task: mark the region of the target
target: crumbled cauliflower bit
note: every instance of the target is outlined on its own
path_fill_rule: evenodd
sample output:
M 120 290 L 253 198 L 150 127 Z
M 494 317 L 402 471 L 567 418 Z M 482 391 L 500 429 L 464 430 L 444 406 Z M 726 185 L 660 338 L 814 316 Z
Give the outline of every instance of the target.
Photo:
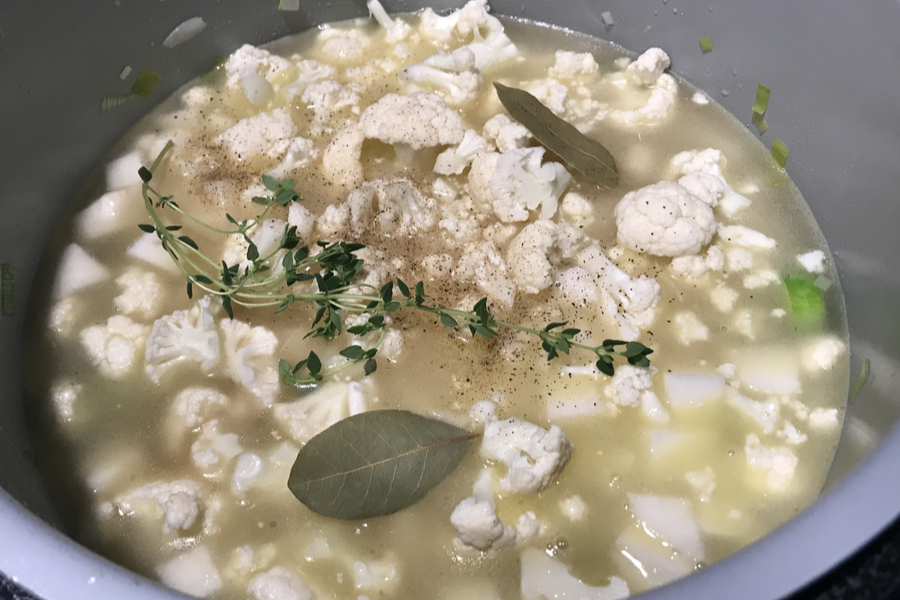
M 593 56 L 589 53 L 579 53 L 562 50 L 557 50 L 555 54 L 555 64 L 549 69 L 548 74 L 552 77 L 563 79 L 572 79 L 582 75 L 595 76 L 600 68 Z
M 734 304 L 739 298 L 738 292 L 731 288 L 723 284 L 718 284 L 710 293 L 710 298 L 714 307 L 721 312 L 727 313 L 733 310 Z
M 516 286 L 507 273 L 507 266 L 496 246 L 493 242 L 485 242 L 480 245 L 471 244 L 467 246 L 465 254 L 460 258 L 455 275 L 465 280 L 473 281 L 490 299 L 507 308 L 511 308 L 514 302 Z
M 771 284 L 780 282 L 780 277 L 776 271 L 769 269 L 763 269 L 744 277 L 743 284 L 744 288 L 753 290 L 768 286 Z
M 236 494 L 240 494 L 246 491 L 256 483 L 262 477 L 265 470 L 265 464 L 261 457 L 251 452 L 244 452 L 238 456 L 235 466 L 234 473 L 232 478 L 231 487 Z
M 332 65 L 321 64 L 314 60 L 300 60 L 295 64 L 299 71 L 299 75 L 295 81 L 285 87 L 284 91 L 289 100 L 293 101 L 298 96 L 302 95 L 306 88 L 313 83 L 324 80 L 334 78 L 338 72 Z M 352 69 L 348 69 L 348 78 Z
M 296 137 L 290 140 L 283 140 L 277 144 L 286 146 L 286 153 L 282 162 L 268 173 L 271 176 L 281 180 L 295 177 L 296 171 L 306 167 L 319 156 L 319 151 L 312 140 L 301 137 Z
M 460 175 L 478 155 L 487 152 L 488 148 L 487 142 L 473 130 L 467 130 L 462 140 L 458 146 L 446 150 L 439 154 L 435 162 L 434 172 L 443 175 Z
M 322 52 L 339 62 L 343 62 L 352 61 L 362 57 L 369 43 L 368 39 L 366 35 L 356 30 L 350 30 L 330 28 L 325 28 L 319 34 L 319 38 L 326 40 L 321 48 Z
M 577 231 L 566 225 L 544 220 L 539 220 L 525 227 L 513 240 L 507 252 L 506 262 L 510 277 L 520 291 L 530 294 L 535 294 L 553 285 L 553 263 L 558 262 L 558 257 L 571 257 L 583 236 Z
M 331 182 L 348 189 L 358 187 L 364 183 L 364 170 L 360 161 L 360 157 L 365 136 L 359 125 L 352 124 L 346 126 L 335 135 L 325 149 L 322 158 L 322 165 L 326 178 Z
M 194 597 L 205 598 L 213 594 L 222 588 L 223 582 L 210 553 L 205 545 L 198 545 L 158 566 L 156 572 L 162 582 L 169 587 Z
M 337 205 L 329 205 L 321 215 L 317 218 L 316 225 L 316 230 L 321 235 L 325 237 L 333 237 L 340 234 L 348 227 L 350 220 L 350 207 L 347 203 Z
M 591 202 L 576 192 L 570 191 L 564 195 L 560 204 L 560 211 L 561 217 L 573 225 L 587 225 L 593 222 L 596 211 Z
M 232 380 L 243 385 L 267 407 L 273 403 L 279 387 L 279 380 L 272 356 L 278 344 L 276 335 L 262 326 L 252 327 L 246 323 L 231 319 L 221 320 L 219 326 L 223 335 L 226 372 Z
M 135 362 L 138 349 L 147 335 L 148 327 L 131 321 L 128 317 L 117 315 L 109 318 L 105 325 L 98 325 L 85 328 L 80 334 L 80 340 L 92 363 L 97 366 L 100 372 L 106 377 L 115 378 L 123 376 L 130 371 Z
M 719 225 L 718 231 L 720 238 L 727 241 L 744 247 L 765 249 L 769 250 L 775 248 L 776 244 L 775 240 L 766 236 L 760 232 L 743 226 L 735 225 L 729 226 Z
M 359 561 L 355 561 L 352 566 L 353 570 L 354 585 L 357 590 L 380 590 L 385 587 L 390 585 L 396 581 L 398 574 L 396 565 L 393 561 L 387 560 L 377 560 L 366 563 Z
M 518 418 L 486 422 L 480 453 L 487 458 L 504 463 L 508 470 L 507 475 L 500 481 L 502 489 L 517 494 L 525 494 L 534 493 L 548 487 L 559 475 L 569 460 L 573 448 L 562 429 L 553 424 L 549 430 Z
M 716 222 L 711 207 L 677 183 L 665 181 L 625 194 L 614 210 L 618 230 L 617 237 L 619 242 L 637 252 L 644 252 L 657 256 L 675 256 L 697 255 L 716 233 Z
M 122 291 L 120 295 L 114 298 L 114 306 L 124 314 L 132 315 L 149 316 L 155 312 L 159 303 L 160 285 L 157 276 L 150 272 L 131 267 L 115 280 Z
M 628 127 L 633 127 L 644 124 L 653 124 L 664 120 L 668 116 L 669 110 L 676 102 L 678 91 L 678 83 L 670 74 L 662 74 L 653 85 L 650 97 L 644 106 L 635 110 L 614 110 L 609 114 L 613 119 Z
M 554 162 L 541 164 L 545 151 L 543 147 L 508 150 L 498 157 L 496 169 L 491 178 L 490 188 L 493 199 L 492 204 L 496 216 L 504 223 L 525 221 L 530 218 L 530 212 L 541 206 L 540 219 L 550 219 L 556 212 L 559 199 L 571 181 L 572 177 L 562 164 Z
M 777 436 L 781 439 L 785 440 L 788 444 L 795 445 L 799 445 L 807 441 L 808 437 L 807 435 L 801 432 L 789 421 L 785 421 L 783 427 L 777 432 Z
M 748 270 L 753 268 L 753 257 L 748 251 L 742 248 L 735 248 L 730 250 L 726 253 L 727 263 L 727 270 L 734 273 Z
M 615 576 L 609 577 L 609 586 L 590 586 L 572 575 L 567 566 L 551 557 L 542 549 L 529 547 L 524 549 L 521 555 L 521 574 L 520 587 L 522 597 L 527 600 L 535 600 L 539 598 L 567 598 L 583 600 L 618 600 L 626 598 L 630 595 L 627 583 L 621 578 Z
M 475 55 L 469 48 L 464 46 L 451 53 L 441 53 L 430 57 L 421 63 L 408 66 L 398 73 L 400 81 L 410 86 L 413 91 L 425 86 L 441 96 L 449 106 L 462 106 L 473 102 L 478 96 L 482 81 L 481 73 L 475 68 Z
M 490 400 L 482 400 L 477 402 L 471 407 L 469 415 L 471 420 L 477 424 L 483 424 L 489 421 L 497 419 L 497 404 Z
M 158 382 L 163 374 L 176 364 L 186 361 L 200 362 L 200 370 L 205 373 L 210 373 L 219 363 L 219 341 L 213 316 L 209 309 L 211 296 L 205 296 L 189 310 L 180 310 L 156 320 L 146 341 L 145 354 L 145 372 L 154 382 Z
M 296 227 L 296 235 L 305 243 L 309 241 L 309 238 L 315 226 L 315 216 L 307 209 L 299 203 L 293 202 L 290 207 L 288 214 L 288 225 L 292 227 Z
M 819 250 L 815 250 L 804 254 L 797 255 L 798 262 L 810 273 L 823 273 L 825 268 L 824 262 L 825 260 L 825 255 L 823 251 Z
M 61 335 L 68 336 L 74 323 L 77 303 L 72 296 L 68 296 L 54 303 L 49 312 L 47 320 L 47 325 L 48 329 Z
M 670 160 L 670 165 L 675 171 L 685 175 L 678 181 L 693 193 L 707 201 L 712 206 L 718 206 L 719 210 L 727 217 L 732 217 L 738 212 L 751 204 L 749 199 L 739 194 L 729 186 L 722 176 L 721 169 L 725 162 L 725 158 L 721 151 L 712 148 L 708 148 L 701 151 L 692 150 L 679 153 Z
M 557 277 L 555 285 L 560 291 L 566 299 L 581 306 L 598 301 L 598 290 L 593 280 L 588 272 L 581 267 L 573 267 L 559 274 Z
M 747 434 L 744 450 L 747 463 L 751 470 L 765 472 L 766 482 L 769 488 L 775 491 L 783 491 L 792 481 L 798 462 L 796 455 L 786 447 L 767 447 L 762 444 L 758 436 L 754 434 Z
M 63 298 L 77 291 L 95 284 L 109 277 L 109 271 L 77 244 L 70 244 L 62 254 L 53 287 L 53 298 Z M 156 234 L 148 234 L 155 238 Z
M 627 75 L 639 84 L 648 86 L 655 83 L 670 65 L 670 60 L 668 55 L 660 48 L 650 48 L 643 53 L 633 62 L 629 64 L 625 71 Z
M 280 108 L 274 110 L 270 113 L 264 112 L 242 119 L 236 124 L 215 138 L 213 142 L 226 148 L 234 160 L 241 161 L 257 156 L 267 155 L 273 157 L 279 142 L 291 140 L 297 136 L 297 127 L 292 118 L 288 109 Z
M 533 138 L 529 130 L 522 125 L 514 121 L 506 113 L 500 113 L 489 119 L 483 127 L 483 135 L 487 142 L 500 153 L 504 153 L 510 150 L 528 147 Z
M 725 182 L 721 178 L 705 172 L 691 172 L 677 180 L 680 185 L 712 207 L 716 207 L 726 188 Z
M 698 279 L 708 271 L 723 271 L 725 264 L 725 257 L 721 250 L 716 246 L 709 246 L 705 257 L 700 255 L 678 256 L 673 259 L 670 265 L 670 269 L 672 273 L 686 278 L 690 280 Z
M 202 506 L 200 499 L 201 491 L 199 484 L 189 480 L 178 480 L 169 482 L 158 481 L 140 487 L 117 497 L 113 501 L 114 508 L 122 515 L 128 516 L 140 513 L 152 518 L 164 518 L 163 532 L 179 530 L 185 531 L 193 528 Z
M 568 88 L 556 80 L 552 79 L 536 82 L 529 85 L 528 90 L 531 94 L 557 115 L 561 115 L 566 112 L 568 95 Z
M 652 378 L 658 371 L 656 367 L 638 367 L 630 365 L 623 365 L 616 368 L 615 373 L 604 389 L 604 395 L 618 405 L 636 407 L 644 404 L 646 395 L 656 397 L 652 389 Z M 646 402 L 653 402 L 651 398 Z
M 436 177 L 432 186 L 432 194 L 437 198 L 445 203 L 450 203 L 457 198 L 458 193 L 454 185 L 446 179 L 441 177 Z
M 785 310 L 780 308 L 775 308 L 770 313 L 773 317 L 778 318 L 783 318 L 787 314 Z
M 223 464 L 241 453 L 243 449 L 238 440 L 237 434 L 232 433 L 220 434 L 218 420 L 213 419 L 204 424 L 201 429 L 200 434 L 191 446 L 191 459 L 200 470 L 205 472 L 220 468 Z
M 715 482 L 715 476 L 712 468 L 707 466 L 703 471 L 690 471 L 685 474 L 685 479 L 694 489 L 699 494 L 699 500 L 703 503 L 709 503 L 711 500 L 711 495 L 717 486 Z
M 466 219 L 444 218 L 439 223 L 439 227 L 449 233 L 456 241 L 472 241 L 481 231 L 481 227 L 476 218 L 472 217 Z
M 313 594 L 309 587 L 293 573 L 284 567 L 277 566 L 266 572 L 255 577 L 248 585 L 247 592 L 252 595 L 255 600 L 312 600 Z
M 536 514 L 532 511 L 527 511 L 518 518 L 516 526 L 517 539 L 522 540 L 527 540 L 541 534 L 544 529 L 544 525 L 537 519 Z
M 703 106 L 707 105 L 711 102 L 709 98 L 703 91 L 696 91 L 692 97 L 692 101 L 697 104 Z
M 178 393 L 172 404 L 173 417 L 177 417 L 179 429 L 192 429 L 199 426 L 205 421 L 212 409 L 227 406 L 229 402 L 227 397 L 214 389 L 199 387 L 188 387 Z
M 824 370 L 831 370 L 835 365 L 838 359 L 843 353 L 845 349 L 845 344 L 837 338 L 832 336 L 823 336 L 808 344 L 802 351 L 803 364 L 809 371 Z
M 266 50 L 251 45 L 245 44 L 231 55 L 224 64 L 227 85 L 232 88 L 237 88 L 248 74 L 262 75 L 269 83 L 275 82 L 275 76 L 291 68 L 292 64 L 287 60 L 279 56 L 272 54 Z
M 358 106 L 360 99 L 358 94 L 334 80 L 325 80 L 309 84 L 301 95 L 301 101 L 313 110 L 316 119 L 326 119 L 331 117 L 333 113 L 348 107 L 355 111 L 359 110 Z
M 379 357 L 384 358 L 391 362 L 396 362 L 403 350 L 404 344 L 402 333 L 396 329 L 389 329 L 386 333 L 379 351 Z
M 424 92 L 417 92 L 410 95 L 387 94 L 366 109 L 359 121 L 365 138 L 377 139 L 388 144 L 404 144 L 415 150 L 433 146 L 459 144 L 463 139 L 465 131 L 461 117 L 438 96 Z
M 741 310 L 736 316 L 733 323 L 734 330 L 751 340 L 755 340 L 755 329 L 753 323 L 753 318 L 752 313 L 748 310 Z
M 728 404 L 756 421 L 762 428 L 762 433 L 767 435 L 773 433 L 779 421 L 780 415 L 780 405 L 776 401 L 756 402 L 751 400 L 741 394 L 731 387 L 726 387 L 726 400 Z
M 350 194 L 347 201 L 350 211 L 350 225 L 355 231 L 360 231 L 377 223 L 383 234 L 413 230 L 426 231 L 434 227 L 437 217 L 434 200 L 423 196 L 408 179 L 399 178 L 388 180 L 380 179 L 366 182 Z
M 516 541 L 516 530 L 502 523 L 496 514 L 494 501 L 491 492 L 491 478 L 489 469 L 484 469 L 475 484 L 473 496 L 465 499 L 458 504 L 451 515 L 450 520 L 456 532 L 456 542 L 463 548 L 473 548 L 484 551 L 492 549 L 500 549 L 514 545 Z
M 289 434 L 294 441 L 304 444 L 317 434 L 339 421 L 351 415 L 351 407 L 356 414 L 366 411 L 365 398 L 361 387 L 352 387 L 354 383 L 329 382 L 295 401 L 279 403 L 273 409 L 275 419 Z M 351 395 L 353 401 L 351 406 Z
M 572 521 L 579 521 L 583 519 L 587 511 L 587 506 L 579 495 L 576 494 L 564 500 L 559 503 L 560 509 L 567 518 Z
M 53 408 L 58 420 L 67 422 L 72 421 L 75 415 L 74 410 L 74 404 L 78 396 L 82 389 L 82 385 L 66 381 L 60 381 L 53 384 L 50 391 L 50 397 Z
M 674 324 L 678 327 L 678 337 L 681 344 L 688 345 L 696 341 L 706 341 L 709 337 L 709 330 L 699 319 L 695 313 L 688 311 L 676 315 L 673 320 Z
M 809 412 L 809 423 L 813 428 L 821 430 L 835 428 L 839 423 L 838 409 L 834 408 L 816 408 Z
M 410 30 L 410 26 L 400 18 L 391 18 L 385 10 L 378 0 L 369 0 L 366 4 L 371 16 L 375 18 L 379 24 L 385 31 L 385 39 L 388 43 L 395 44 L 406 38 Z

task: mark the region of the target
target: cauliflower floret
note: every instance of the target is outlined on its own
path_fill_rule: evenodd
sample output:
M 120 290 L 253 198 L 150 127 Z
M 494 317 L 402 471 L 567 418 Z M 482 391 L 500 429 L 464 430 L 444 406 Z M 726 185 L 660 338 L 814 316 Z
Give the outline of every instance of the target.
M 548 73 L 551 77 L 565 79 L 572 79 L 581 75 L 594 75 L 598 72 L 599 67 L 593 56 L 589 53 L 578 53 L 561 50 L 557 50 L 555 54 L 555 64 L 549 69 Z
M 684 151 L 674 156 L 670 161 L 670 167 L 685 176 L 678 180 L 680 184 L 712 206 L 716 207 L 729 218 L 752 203 L 749 199 L 739 194 L 730 187 L 722 176 L 721 169 L 724 165 L 725 159 L 721 151 L 711 148 L 700 151 Z
M 225 366 L 229 376 L 236 382 L 240 383 L 267 406 L 273 403 L 279 387 L 278 374 L 271 358 L 278 344 L 276 335 L 262 326 L 252 327 L 244 322 L 228 319 L 220 322 L 219 326 L 224 337 Z
M 295 202 L 290 205 L 288 216 L 288 223 L 289 227 L 296 227 L 295 232 L 298 237 L 305 242 L 309 237 L 315 227 L 316 218 L 310 211 L 300 204 Z
M 260 78 L 269 85 L 269 92 L 276 75 L 288 69 L 292 66 L 288 60 L 272 54 L 266 50 L 246 44 L 231 55 L 224 64 L 226 75 L 226 84 L 233 89 L 242 84 L 246 91 L 249 80 Z M 248 96 L 252 103 L 257 104 Z
M 172 406 L 172 411 L 179 431 L 195 428 L 203 423 L 212 408 L 228 406 L 228 398 L 219 392 L 210 388 L 188 387 L 183 390 L 176 396 Z
M 359 125 L 353 124 L 344 127 L 334 136 L 324 151 L 322 159 L 322 171 L 329 181 L 344 188 L 355 188 L 361 186 L 364 180 L 364 172 L 360 157 L 365 136 Z
M 114 298 L 114 304 L 119 311 L 128 315 L 136 314 L 143 316 L 149 316 L 155 312 L 159 303 L 160 289 L 160 283 L 154 273 L 131 267 L 115 280 L 122 291 L 120 295 Z
M 618 241 L 637 252 L 644 252 L 657 256 L 674 256 L 696 255 L 716 234 L 716 222 L 711 207 L 677 183 L 665 181 L 627 193 L 617 205 L 614 212 L 618 229 L 617 236 Z
M 564 431 L 555 424 L 548 430 L 518 418 L 486 422 L 480 453 L 487 458 L 504 463 L 508 469 L 508 473 L 501 481 L 501 487 L 506 491 L 517 494 L 535 493 L 546 488 L 558 477 L 570 458 L 573 446 L 567 439 Z
M 560 211 L 561 217 L 573 225 L 581 226 L 591 224 L 594 220 L 595 210 L 591 202 L 576 192 L 570 191 L 564 195 L 560 204 Z
M 367 411 L 364 386 L 357 382 L 345 383 L 331 382 L 321 386 L 309 394 L 294 402 L 280 403 L 274 407 L 274 417 L 296 442 L 304 444 L 317 434 L 344 418 Z
M 230 153 L 233 159 L 240 161 L 256 156 L 267 155 L 274 158 L 287 149 L 285 145 L 279 145 L 278 142 L 290 141 L 297 136 L 297 128 L 287 108 L 279 108 L 270 113 L 264 112 L 242 119 L 236 124 L 215 138 L 214 143 L 225 147 Z
M 751 469 L 764 472 L 766 476 L 766 482 L 769 488 L 776 491 L 784 490 L 792 481 L 798 462 L 796 455 L 789 449 L 785 447 L 767 447 L 762 444 L 758 436 L 754 434 L 747 434 L 744 451 L 747 463 Z
M 483 136 L 489 144 L 495 147 L 501 154 L 512 149 L 525 148 L 532 141 L 533 137 L 529 130 L 522 125 L 512 120 L 509 116 L 504 113 L 500 113 L 489 119 L 485 124 L 483 130 Z
M 455 527 L 457 544 L 465 548 L 474 548 L 484 551 L 492 549 L 500 549 L 514 545 L 517 537 L 515 529 L 502 523 L 495 513 L 496 509 L 491 490 L 491 477 L 489 469 L 483 469 L 473 487 L 473 496 L 465 499 L 457 505 L 450 517 L 451 523 Z
M 589 303 L 595 303 L 598 299 L 598 290 L 593 280 L 588 272 L 581 267 L 573 267 L 559 274 L 556 281 L 555 285 L 566 298 L 568 300 L 583 306 Z
M 473 130 L 467 130 L 462 140 L 458 146 L 446 150 L 439 154 L 435 162 L 434 172 L 443 175 L 460 175 L 471 162 L 479 155 L 488 151 L 487 141 Z
M 359 123 L 366 138 L 378 139 L 387 144 L 405 144 L 415 150 L 433 146 L 458 144 L 464 138 L 464 127 L 461 117 L 454 111 L 438 96 L 424 92 L 417 92 L 410 95 L 387 94 L 374 104 L 370 105 L 363 113 Z
M 300 72 L 299 77 L 294 81 L 283 89 L 289 100 L 293 101 L 295 97 L 302 94 L 310 84 L 324 80 L 334 78 L 337 73 L 336 69 L 330 65 L 321 64 L 314 60 L 301 60 L 296 65 Z
M 267 174 L 278 179 L 282 179 L 293 178 L 296 171 L 306 167 L 319 156 L 319 151 L 312 140 L 301 137 L 296 137 L 289 141 L 283 141 L 279 143 L 286 145 L 286 154 L 282 162 Z
M 644 85 L 651 85 L 656 82 L 659 78 L 670 65 L 670 60 L 667 54 L 661 48 L 650 48 L 642 54 L 626 68 L 626 75 L 638 83 Z
M 142 513 L 152 518 L 165 517 L 164 532 L 179 530 L 187 531 L 193 527 L 202 508 L 200 485 L 190 480 L 177 480 L 169 482 L 154 482 L 135 489 L 113 500 L 113 506 L 121 514 L 127 516 Z
M 349 195 L 347 201 L 350 211 L 350 225 L 356 231 L 362 230 L 377 222 L 384 234 L 413 229 L 426 231 L 434 227 L 437 217 L 433 199 L 424 197 L 409 180 L 399 178 L 391 180 L 376 180 L 367 182 Z
M 213 469 L 222 467 L 225 463 L 243 452 L 237 434 L 231 433 L 220 433 L 219 428 L 219 421 L 214 419 L 204 424 L 197 439 L 191 444 L 191 459 L 200 470 L 207 472 Z
M 159 382 L 161 376 L 173 366 L 181 362 L 188 361 L 199 362 L 201 371 L 209 374 L 219 363 L 219 342 L 213 316 L 209 309 L 210 296 L 204 296 L 191 310 L 180 310 L 156 320 L 146 342 L 145 353 L 145 373 L 155 382 Z
M 676 101 L 678 89 L 677 81 L 671 75 L 663 74 L 656 80 L 647 103 L 641 108 L 634 110 L 615 110 L 610 113 L 612 118 L 627 126 L 633 126 L 648 123 L 656 123 L 666 118 L 671 107 Z
M 392 19 L 387 13 L 378 0 L 368 0 L 366 5 L 371 14 L 385 30 L 385 40 L 389 43 L 395 44 L 406 38 L 410 29 L 409 25 L 400 18 Z
M 501 63 L 518 56 L 518 50 L 505 33 L 501 22 L 488 13 L 487 0 L 471 0 L 462 8 L 444 17 L 436 15 L 432 9 L 428 8 L 422 13 L 420 20 L 420 30 L 427 37 L 443 42 L 449 41 L 456 30 L 464 38 L 473 33 L 473 42 L 467 46 L 476 55 L 476 66 L 480 71 L 494 64 Z M 486 35 L 482 34 L 482 29 L 486 30 Z
M 488 241 L 478 246 L 472 244 L 468 246 L 466 252 L 459 261 L 455 275 L 465 280 L 473 280 L 484 293 L 492 300 L 507 308 L 512 308 L 515 297 L 515 285 L 507 273 L 506 264 L 494 243 Z
M 256 576 L 249 584 L 247 590 L 255 600 L 312 600 L 313 594 L 309 587 L 292 572 L 280 566 L 276 566 L 267 572 Z
M 400 81 L 410 85 L 414 90 L 423 85 L 436 89 L 450 106 L 459 106 L 470 103 L 477 97 L 482 81 L 481 73 L 475 69 L 475 54 L 467 47 L 462 47 L 449 54 L 441 53 L 428 58 L 422 63 L 412 65 L 402 70 L 399 74 Z
M 555 162 L 541 163 L 545 151 L 543 147 L 508 150 L 499 156 L 490 187 L 493 198 L 492 204 L 495 214 L 504 223 L 525 221 L 530 218 L 530 212 L 541 206 L 541 219 L 550 219 L 556 212 L 559 198 L 565 190 L 572 178 L 563 165 Z
M 567 110 L 568 88 L 556 80 L 552 79 L 548 80 L 537 82 L 529 86 L 528 91 L 557 115 L 561 115 Z
M 341 29 L 329 28 L 321 29 L 318 38 L 325 41 L 322 46 L 322 52 L 334 59 L 340 62 L 352 61 L 362 57 L 369 43 L 367 36 L 361 32 L 354 29 L 349 30 Z
M 305 103 L 309 109 L 313 110 L 315 116 L 316 130 L 331 132 L 330 128 L 323 124 L 333 118 L 335 113 L 341 109 L 349 107 L 354 114 L 359 114 L 359 106 L 360 98 L 358 94 L 334 80 L 326 80 L 309 84 L 301 95 L 301 101 Z
M 658 398 L 652 390 L 652 379 L 658 370 L 654 367 L 637 367 L 630 365 L 623 365 L 616 368 L 614 376 L 604 389 L 604 395 L 620 406 L 640 407 L 649 415 L 659 404 Z
M 680 256 L 674 258 L 670 265 L 670 270 L 673 274 L 685 277 L 688 279 L 696 279 L 700 277 L 708 271 L 720 271 L 724 270 L 725 264 L 725 257 L 722 251 L 716 246 L 711 246 L 708 250 L 705 257 L 700 255 Z
M 536 294 L 553 284 L 553 263 L 558 262 L 558 257 L 551 252 L 556 249 L 563 258 L 571 257 L 583 236 L 576 230 L 567 225 L 544 220 L 539 220 L 525 227 L 512 242 L 507 252 L 506 261 L 511 278 L 515 283 L 518 290 L 531 294 Z
M 137 351 L 147 334 L 148 327 L 132 322 L 128 317 L 117 315 L 108 319 L 106 324 L 89 327 L 80 332 L 80 339 L 93 364 L 97 366 L 100 372 L 106 377 L 115 378 L 125 375 L 132 367 L 135 361 Z

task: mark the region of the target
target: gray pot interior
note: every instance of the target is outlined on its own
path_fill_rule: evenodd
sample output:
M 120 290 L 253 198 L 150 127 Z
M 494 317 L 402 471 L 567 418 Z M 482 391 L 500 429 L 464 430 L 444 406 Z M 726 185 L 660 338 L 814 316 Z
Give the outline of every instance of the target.
M 900 415 L 900 276 L 894 268 L 900 210 L 900 35 L 900 6 L 894 1 L 858 4 L 826 0 L 740 2 L 736 0 L 497 0 L 490 3 L 497 13 L 549 22 L 606 38 L 634 51 L 660 45 L 673 57 L 673 70 L 704 90 L 748 124 L 758 82 L 773 89 L 766 146 L 777 136 L 791 148 L 788 170 L 808 201 L 834 253 L 846 299 L 851 336 L 853 373 L 867 357 L 871 362 L 871 380 L 852 405 L 824 497 L 808 511 L 752 547 L 695 576 L 650 594 L 655 597 L 775 598 L 815 577 L 850 553 L 900 513 L 900 462 L 893 459 L 900 447 L 900 434 L 891 434 Z M 33 462 L 21 386 L 23 320 L 32 286 L 41 253 L 66 203 L 114 141 L 157 102 L 245 42 L 259 43 L 324 22 L 366 14 L 363 0 L 303 0 L 299 13 L 276 12 L 277 0 L 207 0 L 140 2 L 130 0 L 42 3 L 10 0 L 0 3 L 0 211 L 0 260 L 15 265 L 17 311 L 0 321 L 0 472 L 0 569 L 50 600 L 83 597 L 181 597 L 103 561 L 52 530 L 60 523 Z M 117 76 L 126 64 L 163 73 L 163 81 L 152 96 L 103 115 L 99 111 L 100 98 L 129 90 Z M 197 39 L 169 51 L 160 44 L 176 24 L 199 15 L 210 25 Z M 383 1 L 390 11 L 416 10 L 423 2 Z M 713 38 L 714 52 L 702 55 L 697 41 L 702 35 Z M 610 10 L 616 24 L 604 29 L 599 13 Z M 463 3 L 439 0 L 431 6 L 449 8 Z

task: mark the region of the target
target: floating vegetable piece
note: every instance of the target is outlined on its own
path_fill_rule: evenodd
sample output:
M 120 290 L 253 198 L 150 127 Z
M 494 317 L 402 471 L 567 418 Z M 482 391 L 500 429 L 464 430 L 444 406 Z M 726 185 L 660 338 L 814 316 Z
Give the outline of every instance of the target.
M 300 7 L 300 0 L 280 0 L 278 6 L 278 11 L 298 11 Z
M 704 54 L 712 51 L 712 43 L 710 37 L 701 37 L 699 41 L 701 50 Z
M 788 148 L 781 140 L 776 138 L 772 145 L 771 154 L 774 159 L 780 168 L 784 169 L 785 167 L 789 152 Z
M 418 501 L 455 469 L 464 457 L 476 435 L 441 421 L 426 418 L 407 411 L 383 410 L 362 413 L 342 420 L 313 437 L 299 452 L 288 481 L 288 487 L 299 500 L 313 511 L 326 516 L 345 520 L 364 519 L 394 513 Z
M 793 314 L 798 317 L 805 320 L 821 320 L 825 314 L 825 305 L 823 292 L 812 279 L 804 277 L 785 277 L 784 283 L 787 290 Z
M 770 96 L 770 88 L 762 84 L 758 84 L 756 99 L 753 109 L 754 113 L 761 116 L 766 113 Z
M 499 99 L 511 117 L 527 128 L 540 143 L 563 159 L 569 165 L 600 185 L 611 188 L 617 185 L 619 176 L 614 158 L 608 150 L 597 141 L 587 137 L 570 124 L 556 115 L 530 93 L 494 82 Z
M 147 69 L 143 69 L 137 77 L 131 89 L 133 93 L 144 97 L 149 96 L 158 84 L 161 78 L 160 74 L 154 71 Z
M 179 24 L 167 37 L 163 42 L 164 47 L 170 49 L 175 47 L 189 40 L 197 35 L 207 27 L 202 17 L 193 17 Z
M 853 402 L 868 381 L 870 376 L 870 361 L 867 357 L 863 362 L 858 373 L 849 386 L 848 398 L 848 402 Z
M 754 112 L 753 115 L 753 123 L 757 128 L 760 135 L 764 134 L 768 130 L 768 125 L 764 118 L 762 114 Z
M 137 96 L 132 92 L 115 96 L 106 96 L 101 99 L 100 108 L 101 114 L 121 107 L 133 100 Z

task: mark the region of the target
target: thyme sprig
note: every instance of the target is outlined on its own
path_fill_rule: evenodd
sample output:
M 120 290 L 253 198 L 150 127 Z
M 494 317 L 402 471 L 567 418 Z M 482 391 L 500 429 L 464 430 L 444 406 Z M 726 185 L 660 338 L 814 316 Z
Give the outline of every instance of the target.
M 272 307 L 278 314 L 296 303 L 308 303 L 318 307 L 306 337 L 333 339 L 345 331 L 359 338 L 378 332 L 378 339 L 368 347 L 353 344 L 339 351 L 346 363 L 326 368 L 315 352 L 293 365 L 283 359 L 279 361 L 279 374 L 283 383 L 294 387 L 314 384 L 362 362 L 366 376 L 377 370 L 376 354 L 385 337 L 388 316 L 406 309 L 433 314 L 445 328 L 467 328 L 472 335 L 492 340 L 503 329 L 527 333 L 539 338 L 549 361 L 576 349 L 594 354 L 598 371 L 610 376 L 614 374 L 614 357 L 624 357 L 630 365 L 647 367 L 652 350 L 640 343 L 609 339 L 596 346 L 574 342 L 581 329 L 565 327 L 565 322 L 550 323 L 542 330 L 498 320 L 491 315 L 485 298 L 478 300 L 469 312 L 428 303 L 423 281 L 411 287 L 398 278 L 377 287 L 356 281 L 365 262 L 355 254 L 365 246 L 358 243 L 317 241 L 312 250 L 301 241 L 294 226 L 286 226 L 277 247 L 263 255 L 248 234 L 276 205 L 284 207 L 301 200 L 291 179 L 280 181 L 266 174 L 261 178 L 270 195 L 251 199 L 265 208 L 254 219 L 240 221 L 226 214 L 229 225 L 221 228 L 199 219 L 180 208 L 171 195 L 163 195 L 151 186 L 154 173 L 173 146 L 170 140 L 149 168 L 142 167 L 139 172 L 145 206 L 152 223 L 139 225 L 140 230 L 157 235 L 162 245 L 186 278 L 188 298 L 193 298 L 194 287 L 219 298 L 227 315 L 232 318 L 234 305 L 250 308 Z M 194 239 L 181 233 L 182 225 L 167 225 L 159 214 L 167 208 L 184 219 L 215 234 L 240 236 L 247 245 L 244 261 L 234 264 L 215 261 L 202 252 Z M 344 327 L 347 314 L 365 316 L 358 324 Z M 293 286 L 299 283 L 307 283 L 305 292 Z

